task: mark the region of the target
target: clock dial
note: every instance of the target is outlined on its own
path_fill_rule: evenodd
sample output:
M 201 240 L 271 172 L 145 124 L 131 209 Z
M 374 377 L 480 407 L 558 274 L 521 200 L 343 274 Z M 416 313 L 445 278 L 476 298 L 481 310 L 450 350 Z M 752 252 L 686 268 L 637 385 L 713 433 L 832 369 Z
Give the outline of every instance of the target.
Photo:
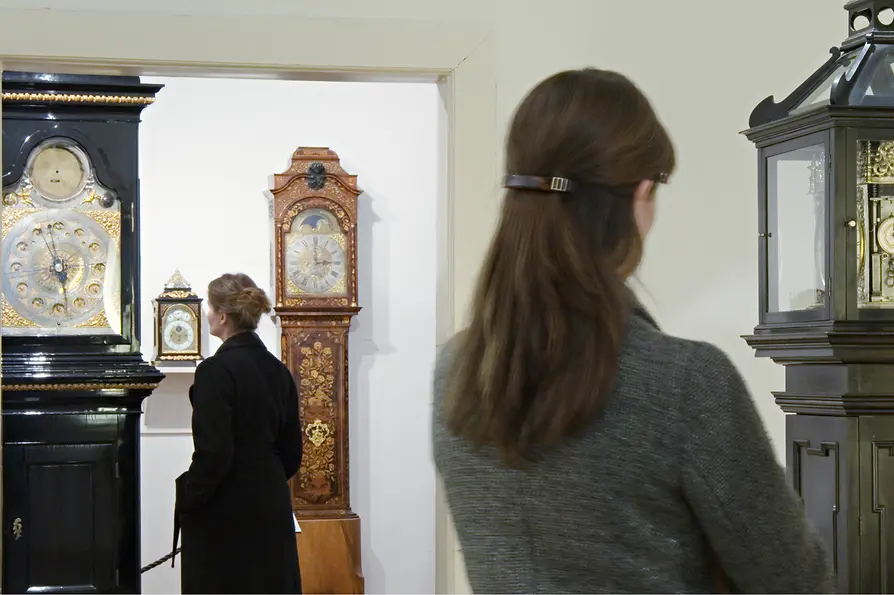
M 312 209 L 298 215 L 287 238 L 286 271 L 290 294 L 317 294 L 336 295 L 345 293 L 345 285 L 347 270 L 345 247 L 345 237 L 332 214 L 324 209 Z
M 32 162 L 30 169 L 30 180 L 35 189 L 46 199 L 53 202 L 64 202 L 78 194 L 84 187 L 87 177 L 83 161 L 72 145 L 58 141 L 38 150 Z
M 162 334 L 165 350 L 171 352 L 181 352 L 195 349 L 196 337 L 195 325 L 196 321 L 195 313 L 183 306 L 175 306 L 168 309 L 165 314 Z
M 109 294 L 117 291 L 117 282 L 109 283 L 110 275 L 114 278 L 115 258 L 110 253 L 113 243 L 103 227 L 90 217 L 77 211 L 55 209 L 24 216 L 6 235 L 3 247 L 3 285 L 4 297 L 17 314 L 34 326 L 55 329 L 69 329 L 84 325 L 107 310 L 107 302 L 116 301 Z
M 877 236 L 880 248 L 889 254 L 894 254 L 894 216 L 891 216 L 883 221 L 878 227 Z
M 344 250 L 335 236 L 314 234 L 301 236 L 291 245 L 287 268 L 289 279 L 302 291 L 308 293 L 326 293 L 335 287 L 338 283 L 344 279 L 346 271 Z

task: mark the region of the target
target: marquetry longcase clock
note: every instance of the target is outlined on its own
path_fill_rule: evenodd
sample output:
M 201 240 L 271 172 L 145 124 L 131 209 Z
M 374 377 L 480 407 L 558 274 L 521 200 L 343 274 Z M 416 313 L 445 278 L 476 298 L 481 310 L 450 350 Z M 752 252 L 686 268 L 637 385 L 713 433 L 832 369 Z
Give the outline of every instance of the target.
M 292 372 L 298 385 L 303 433 L 303 460 L 299 473 L 291 482 L 293 506 L 302 530 L 298 537 L 302 571 L 302 585 L 305 593 L 363 593 L 364 587 L 360 555 L 360 519 L 350 508 L 348 417 L 348 335 L 352 318 L 360 311 L 357 300 L 357 219 L 359 190 L 355 176 L 345 173 L 335 152 L 325 148 L 297 148 L 286 171 L 272 176 L 269 195 L 274 232 L 275 309 L 281 329 L 281 358 Z

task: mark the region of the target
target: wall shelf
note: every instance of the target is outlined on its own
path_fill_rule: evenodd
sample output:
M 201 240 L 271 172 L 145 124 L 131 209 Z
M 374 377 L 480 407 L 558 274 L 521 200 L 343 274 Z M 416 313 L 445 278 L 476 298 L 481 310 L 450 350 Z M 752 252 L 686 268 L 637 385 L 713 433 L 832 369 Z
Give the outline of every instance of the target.
M 140 434 L 144 436 L 148 435 L 161 436 L 191 436 L 192 433 L 190 428 L 154 428 L 143 426 L 140 429 Z
M 199 362 L 187 362 L 182 364 L 178 364 L 170 362 L 153 362 L 154 366 L 165 375 L 172 374 L 194 374 L 197 366 Z

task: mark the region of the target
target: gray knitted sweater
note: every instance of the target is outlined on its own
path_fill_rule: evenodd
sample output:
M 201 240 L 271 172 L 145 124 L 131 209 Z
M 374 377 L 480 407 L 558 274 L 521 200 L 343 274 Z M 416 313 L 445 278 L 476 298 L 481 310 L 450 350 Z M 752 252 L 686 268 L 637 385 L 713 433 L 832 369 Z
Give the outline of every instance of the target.
M 714 589 L 708 563 L 708 543 L 713 548 L 734 589 L 748 593 L 833 593 L 834 582 L 823 543 L 805 519 L 799 501 L 787 483 L 744 382 L 730 360 L 715 346 L 664 335 L 640 308 L 631 320 L 620 363 L 619 383 L 602 416 L 583 432 L 524 472 L 502 466 L 494 448 L 474 450 L 469 443 L 450 434 L 440 415 L 456 337 L 439 352 L 434 375 L 433 449 L 436 465 L 443 480 L 473 590 L 479 593 L 675 593 L 710 592 Z

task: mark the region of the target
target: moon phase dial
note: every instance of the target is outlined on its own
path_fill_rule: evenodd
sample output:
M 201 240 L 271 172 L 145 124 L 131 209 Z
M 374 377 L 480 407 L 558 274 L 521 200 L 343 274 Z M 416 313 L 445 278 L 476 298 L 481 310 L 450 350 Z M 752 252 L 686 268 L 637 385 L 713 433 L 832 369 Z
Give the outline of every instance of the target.
M 108 263 L 111 240 L 103 227 L 92 218 L 80 212 L 58 209 L 29 215 L 21 219 L 6 236 L 3 248 L 3 291 L 7 302 L 29 325 L 53 329 L 73 329 L 84 325 L 106 310 L 104 297 L 109 269 Z

